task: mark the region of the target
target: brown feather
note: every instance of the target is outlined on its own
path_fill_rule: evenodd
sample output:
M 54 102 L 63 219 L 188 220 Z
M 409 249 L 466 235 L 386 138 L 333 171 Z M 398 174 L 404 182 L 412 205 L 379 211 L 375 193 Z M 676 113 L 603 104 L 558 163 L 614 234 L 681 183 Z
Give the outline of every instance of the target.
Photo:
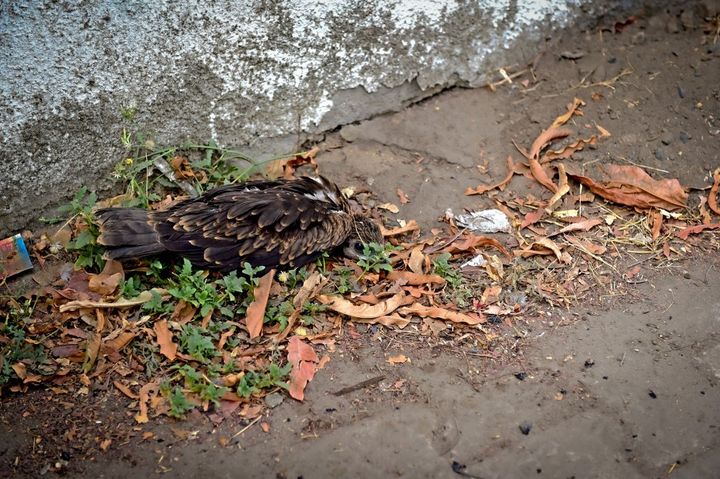
M 247 261 L 256 266 L 287 268 L 300 266 L 314 259 L 323 252 L 337 248 L 352 237 L 366 241 L 358 232 L 358 218 L 351 214 L 349 205 L 337 186 L 324 178 L 302 177 L 296 180 L 257 181 L 225 186 L 209 191 L 197 198 L 184 200 L 163 211 L 149 212 L 142 210 L 122 208 L 103 210 L 97 214 L 101 219 L 101 231 L 100 242 L 108 247 L 107 257 L 125 259 L 168 251 L 190 259 L 197 266 L 228 271 L 241 268 L 243 262 Z M 382 241 L 379 228 L 364 217 L 373 231 L 368 237 L 367 241 Z

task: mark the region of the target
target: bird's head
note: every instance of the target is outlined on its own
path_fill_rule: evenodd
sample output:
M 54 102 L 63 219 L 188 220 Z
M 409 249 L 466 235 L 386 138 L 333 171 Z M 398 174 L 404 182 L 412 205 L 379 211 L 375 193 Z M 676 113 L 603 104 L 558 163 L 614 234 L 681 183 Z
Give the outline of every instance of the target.
M 364 244 L 373 243 L 384 244 L 383 236 L 378 225 L 372 219 L 359 215 L 353 215 L 353 229 L 345 241 L 342 247 L 344 256 L 353 259 L 357 259 L 363 254 Z

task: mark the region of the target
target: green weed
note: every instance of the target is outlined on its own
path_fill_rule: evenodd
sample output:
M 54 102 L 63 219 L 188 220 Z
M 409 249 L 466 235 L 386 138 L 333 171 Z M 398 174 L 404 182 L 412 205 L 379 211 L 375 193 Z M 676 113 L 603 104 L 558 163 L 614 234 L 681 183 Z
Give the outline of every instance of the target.
M 87 188 L 83 186 L 74 196 L 70 203 L 59 208 L 59 211 L 70 215 L 69 223 L 76 218 L 80 217 L 81 223 L 80 228 L 76 235 L 68 244 L 67 249 L 76 252 L 77 256 L 75 264 L 79 267 L 99 271 L 103 267 L 105 262 L 102 257 L 103 252 L 103 248 L 97 244 L 97 238 L 99 235 L 99 229 L 94 220 L 93 209 L 97 200 L 97 195 L 93 192 L 88 192 Z
M 285 381 L 290 372 L 292 365 L 289 363 L 282 367 L 272 362 L 267 371 L 261 372 L 247 371 L 238 384 L 237 389 L 237 393 L 246 398 L 260 390 L 275 386 L 287 389 L 288 385 Z
M 366 273 L 371 272 L 378 273 L 382 271 L 390 272 L 393 268 L 389 256 L 390 252 L 400 249 L 388 243 L 383 245 L 372 242 L 364 245 L 363 252 L 357 263 Z

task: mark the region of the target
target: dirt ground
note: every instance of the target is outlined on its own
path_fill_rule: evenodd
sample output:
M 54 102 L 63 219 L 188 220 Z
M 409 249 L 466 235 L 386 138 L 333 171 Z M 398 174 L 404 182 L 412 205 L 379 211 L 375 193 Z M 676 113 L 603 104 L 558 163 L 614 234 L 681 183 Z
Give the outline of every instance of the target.
M 670 261 L 628 253 L 619 269 L 640 265 L 642 270 L 616 294 L 601 291 L 591 300 L 564 309 L 545 306 L 504 332 L 517 340 L 501 359 L 458 347 L 452 337 L 429 345 L 415 332 L 349 325 L 329 363 L 309 384 L 303 404 L 287 397 L 263 419 L 271 426 L 266 433 L 255 423 L 226 421 L 216 425 L 210 415 L 195 413 L 184 422 L 161 418 L 139 428 L 126 408 L 127 400 L 109 387 L 98 387 L 91 398 L 58 398 L 45 389 L 2 398 L 0 409 L 0 477 L 148 477 L 164 474 L 174 477 L 247 477 L 310 478 L 333 477 L 609 478 L 719 477 L 720 465 L 720 263 L 718 232 L 706 232 L 691 251 Z M 703 31 L 703 21 L 692 9 L 646 17 L 639 14 L 633 23 L 564 34 L 560 41 L 538 58 L 532 71 L 492 90 L 486 89 L 452 89 L 399 112 L 345 127 L 326 136 L 317 159 L 323 173 L 343 185 L 368 186 L 380 201 L 397 201 L 396 188 L 401 187 L 411 199 L 394 217 L 417 220 L 425 230 L 435 226 L 448 207 L 457 212 L 495 206 L 486 196 L 464 196 L 464 189 L 503 178 L 507 154 L 519 156 L 511 140 L 525 146 L 576 97 L 585 100 L 585 120 L 603 125 L 613 136 L 574 156 L 572 161 L 590 168 L 605 161 L 640 165 L 657 178 L 678 178 L 685 187 L 704 188 L 711 184 L 710 173 L 720 165 L 720 39 Z M 536 183 L 516 176 L 510 188 L 548 197 Z M 386 358 L 402 352 L 411 362 L 393 365 Z M 114 438 L 106 452 L 98 448 L 98 438 Z M 487 161 L 487 175 L 476 168 Z M 368 379 L 369 385 L 346 390 Z M 141 433 L 149 431 L 155 436 L 144 440 Z

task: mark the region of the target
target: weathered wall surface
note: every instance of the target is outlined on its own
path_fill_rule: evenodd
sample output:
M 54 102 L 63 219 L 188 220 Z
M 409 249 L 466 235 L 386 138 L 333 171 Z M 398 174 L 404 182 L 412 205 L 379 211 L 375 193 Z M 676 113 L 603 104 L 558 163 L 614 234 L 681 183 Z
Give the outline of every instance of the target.
M 304 136 L 392 110 L 453 84 L 479 85 L 494 67 L 528 60 L 553 32 L 579 21 L 592 22 L 603 14 L 637 7 L 641 0 L 610 1 L 570 0 L 517 1 L 513 0 L 247 0 L 235 2 L 184 2 L 131 0 L 82 2 L 45 1 L 2 2 L 0 15 L 0 158 L 4 174 L 0 175 L 0 234 L 23 227 L 35 213 L 71 195 L 82 183 L 101 188 L 123 153 L 119 138 L 123 128 L 155 138 L 156 144 L 175 144 L 188 139 L 245 147 L 256 155 L 290 152 Z

